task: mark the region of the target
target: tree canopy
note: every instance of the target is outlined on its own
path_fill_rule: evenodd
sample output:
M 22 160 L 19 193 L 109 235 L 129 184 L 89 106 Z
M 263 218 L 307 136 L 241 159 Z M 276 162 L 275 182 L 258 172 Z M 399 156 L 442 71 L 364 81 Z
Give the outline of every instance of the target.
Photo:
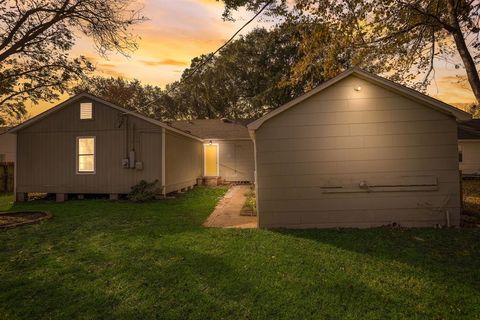
M 318 40 L 317 44 L 325 47 L 330 46 L 338 53 L 333 61 L 331 51 L 319 51 L 315 58 L 309 57 L 308 68 L 300 72 L 296 69 L 300 60 L 305 59 L 306 52 L 300 45 L 306 40 L 302 37 L 309 37 L 312 26 L 308 22 L 291 24 L 287 23 L 269 30 L 258 28 L 230 43 L 214 57 L 203 55 L 193 59 L 190 67 L 185 69 L 180 80 L 169 85 L 163 91 L 156 87 L 142 86 L 138 80 L 130 81 L 120 79 L 96 77 L 75 88 L 73 92 L 88 91 L 123 106 L 163 120 L 201 118 L 219 118 L 226 117 L 231 119 L 252 118 L 259 117 L 272 108 L 276 108 L 319 84 L 348 66 L 350 62 L 349 57 L 354 51 L 344 48 L 335 41 L 334 30 L 316 24 L 314 30 L 318 33 L 322 29 L 322 38 Z M 345 59 L 337 60 L 338 55 L 344 55 Z
M 185 69 L 180 80 L 168 85 L 166 90 L 142 85 L 136 80 L 94 78 L 76 89 L 90 91 L 116 103 L 162 120 L 201 118 L 256 118 L 311 89 L 349 67 L 358 66 L 420 90 L 425 89 L 434 74 L 433 59 L 444 59 L 451 61 L 457 54 L 462 57 L 470 85 L 475 93 L 477 72 L 476 67 L 480 59 L 478 10 L 479 2 L 452 1 L 448 0 L 412 1 L 389 0 L 385 1 L 369 0 L 316 1 L 302 0 L 289 1 L 279 0 L 225 0 L 225 17 L 229 18 L 231 11 L 244 7 L 250 10 L 256 10 L 270 2 L 268 14 L 282 16 L 278 24 L 270 29 L 257 28 L 225 46 L 216 56 L 204 55 L 194 58 L 189 68 Z M 469 40 L 466 57 L 462 56 L 460 42 Z M 462 39 L 455 39 L 455 30 L 460 30 Z M 469 58 L 473 63 L 473 71 L 468 63 Z
M 129 31 L 132 25 L 145 20 L 138 11 L 131 9 L 132 2 L 127 0 L 19 0 L 5 1 L 0 0 L 0 69 L 0 123 L 11 117 L 20 117 L 26 113 L 24 101 L 28 99 L 34 103 L 41 100 L 52 101 L 69 88 L 73 82 L 83 78 L 95 68 L 84 56 L 72 57 L 69 52 L 73 48 L 78 32 L 92 39 L 97 50 L 102 56 L 111 51 L 127 54 L 136 47 L 136 37 Z
M 312 24 L 326 25 L 338 31 L 358 52 L 364 52 L 356 62 L 352 58 L 352 63 L 374 68 L 392 79 L 417 88 L 425 88 L 434 75 L 434 59 L 440 59 L 452 63 L 456 56 L 460 57 L 461 63 L 455 63 L 455 68 L 465 68 L 468 82 L 478 102 L 480 102 L 480 80 L 477 67 L 480 62 L 480 1 L 476 0 L 326 0 L 319 1 L 302 0 L 223 0 L 225 7 L 224 17 L 230 18 L 233 11 L 243 8 L 255 11 L 270 1 L 268 14 L 282 17 L 282 21 L 308 21 Z M 300 74 L 308 68 L 308 60 L 314 59 L 319 50 L 329 50 L 315 43 L 321 36 L 303 37 L 303 47 L 308 48 L 310 53 L 305 55 L 305 59 L 297 64 L 297 69 Z M 424 75 L 420 80 L 418 75 Z
M 158 86 L 144 85 L 137 79 L 129 80 L 121 78 L 94 76 L 83 80 L 82 82 L 76 85 L 69 90 L 70 93 L 75 94 L 87 92 L 115 104 L 128 109 L 145 115 L 150 117 L 167 118 L 171 117 L 163 111 L 157 106 L 150 103 L 162 95 L 163 93 L 162 89 Z

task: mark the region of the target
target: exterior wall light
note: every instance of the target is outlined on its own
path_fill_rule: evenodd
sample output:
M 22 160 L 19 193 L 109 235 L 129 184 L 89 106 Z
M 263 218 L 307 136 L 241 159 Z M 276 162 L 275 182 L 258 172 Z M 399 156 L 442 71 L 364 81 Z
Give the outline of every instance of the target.
M 358 92 L 361 91 L 362 87 L 360 86 L 358 86 L 353 89 Z
M 209 143 L 209 145 L 212 145 L 212 140 L 210 140 Z

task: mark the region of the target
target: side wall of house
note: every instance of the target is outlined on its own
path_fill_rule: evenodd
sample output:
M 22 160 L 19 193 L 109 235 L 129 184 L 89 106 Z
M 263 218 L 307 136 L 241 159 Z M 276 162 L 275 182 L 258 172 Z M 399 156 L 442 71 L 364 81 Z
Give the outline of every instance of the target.
M 219 144 L 219 176 L 229 182 L 247 181 L 252 182 L 254 181 L 254 151 L 253 142 L 250 140 L 212 140 L 212 142 Z
M 462 172 L 462 174 L 480 174 L 480 140 L 459 140 L 459 146 L 462 152 L 462 162 L 460 162 L 460 169 Z
M 257 170 L 259 223 L 260 227 L 286 227 L 301 228 L 324 227 L 371 227 L 396 223 L 404 226 L 419 227 L 446 223 L 448 214 L 452 225 L 459 225 L 460 197 L 458 166 L 456 122 L 454 118 L 408 99 L 388 90 L 351 75 L 345 79 L 265 122 L 256 132 Z M 361 91 L 353 90 L 361 85 Z
M 166 191 L 167 193 L 179 190 L 196 184 L 197 183 L 196 179 L 202 176 L 203 168 L 203 146 L 202 142 L 195 140 L 167 130 L 166 135 L 165 162 L 166 178 Z
M 15 134 L 3 133 L 5 134 L 0 134 L 0 155 L 4 155 L 5 162 L 15 162 L 16 158 L 16 136 Z
M 132 116 L 128 116 L 128 133 L 126 129 L 127 117 L 117 110 L 101 103 L 84 98 L 79 100 L 23 129 L 17 132 L 18 147 L 17 164 L 17 192 L 76 193 L 128 193 L 131 187 L 141 180 L 153 181 L 157 179 L 161 181 L 162 128 Z M 96 150 L 95 155 L 96 169 L 94 174 L 77 174 L 77 137 L 91 137 L 96 137 Z M 122 161 L 133 148 L 136 154 L 135 161 L 143 162 L 143 169 L 127 169 L 122 166 Z M 93 120 L 80 120 L 80 106 L 81 102 L 93 102 Z

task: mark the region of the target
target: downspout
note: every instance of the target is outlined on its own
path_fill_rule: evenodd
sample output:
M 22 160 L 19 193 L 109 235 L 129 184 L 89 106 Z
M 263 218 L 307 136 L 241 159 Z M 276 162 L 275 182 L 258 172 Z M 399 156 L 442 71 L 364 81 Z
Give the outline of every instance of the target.
M 161 169 L 161 190 L 163 197 L 166 197 L 166 176 L 165 178 L 166 172 L 166 144 L 165 146 L 166 140 L 166 129 L 162 127 L 162 137 L 161 141 L 162 145 L 162 150 Z
M 128 119 L 128 114 L 124 113 L 123 115 L 125 116 L 125 158 L 128 159 L 129 159 L 129 153 L 128 149 L 129 143 L 128 144 L 129 137 L 128 132 L 129 122 L 128 124 L 129 117 Z
M 129 165 L 130 169 L 134 169 L 135 167 L 136 156 L 135 147 L 135 124 L 132 124 L 132 141 L 131 143 L 132 147 L 129 153 Z
M 17 144 L 18 138 L 18 134 L 19 133 L 15 132 L 15 149 L 14 168 L 14 196 L 15 202 L 17 199 L 17 175 L 18 157 L 18 142 Z
M 260 214 L 259 202 L 258 181 L 258 176 L 257 155 L 257 147 L 255 131 L 253 130 L 249 130 L 249 134 L 253 142 L 254 146 L 254 169 L 255 167 L 254 174 L 254 179 L 255 195 L 256 199 L 255 203 L 257 214 L 257 229 L 260 225 L 259 226 Z

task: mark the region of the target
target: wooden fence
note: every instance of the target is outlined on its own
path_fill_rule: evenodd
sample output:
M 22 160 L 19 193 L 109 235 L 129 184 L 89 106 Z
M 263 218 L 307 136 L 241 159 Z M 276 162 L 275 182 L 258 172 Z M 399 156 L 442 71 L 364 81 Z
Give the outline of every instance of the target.
M 12 193 L 14 190 L 14 163 L 12 162 L 0 162 L 0 193 Z

